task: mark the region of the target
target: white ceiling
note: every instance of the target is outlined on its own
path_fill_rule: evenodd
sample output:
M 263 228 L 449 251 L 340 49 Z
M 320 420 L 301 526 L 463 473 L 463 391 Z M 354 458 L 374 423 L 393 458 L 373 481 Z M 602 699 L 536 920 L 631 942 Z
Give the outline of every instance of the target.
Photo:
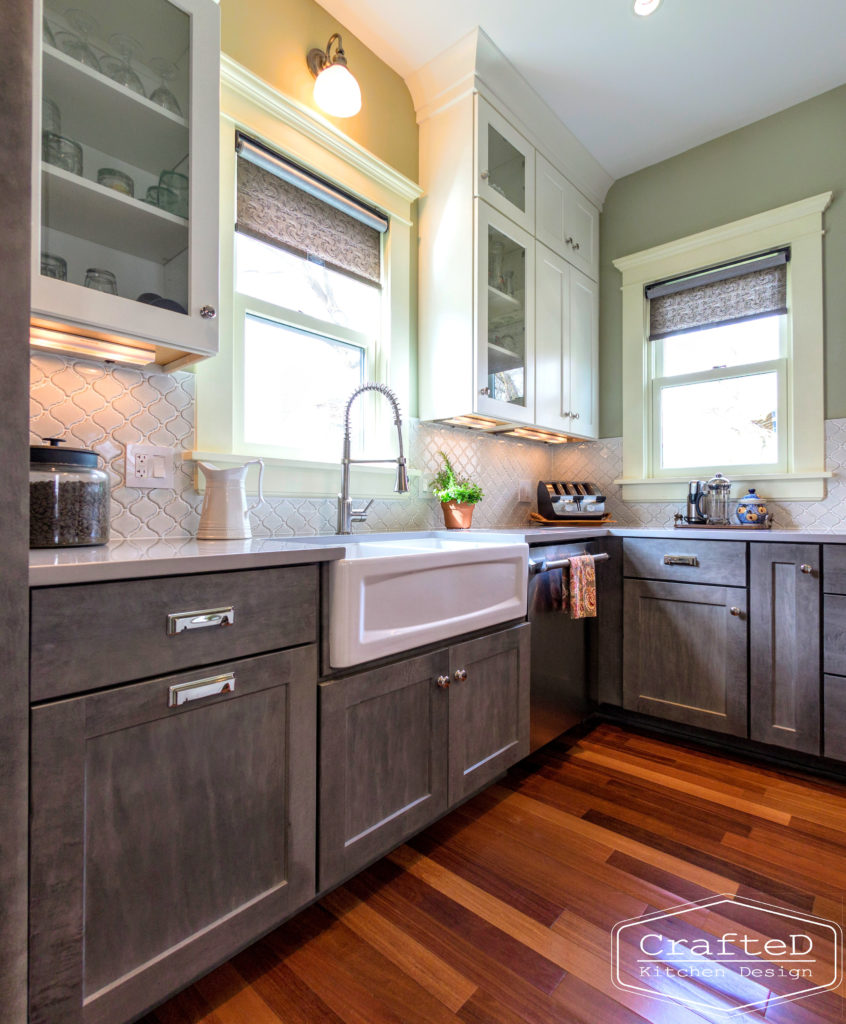
M 322 5 L 404 78 L 479 25 L 614 179 L 623 176 L 846 82 L 846 0 L 664 0 L 656 13 L 644 19 L 633 14 L 632 0 L 319 0 Z

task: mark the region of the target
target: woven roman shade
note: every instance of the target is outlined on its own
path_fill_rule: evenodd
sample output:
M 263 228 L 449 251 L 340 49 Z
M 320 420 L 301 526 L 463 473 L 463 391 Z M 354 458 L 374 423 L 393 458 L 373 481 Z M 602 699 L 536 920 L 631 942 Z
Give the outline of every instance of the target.
M 678 278 L 654 283 L 646 287 L 645 294 L 650 303 L 650 340 L 657 340 L 680 333 L 711 328 L 787 312 L 786 289 L 786 266 L 789 259 L 789 249 L 781 249 Z
M 237 230 L 267 243 L 356 278 L 379 285 L 381 281 L 381 233 L 388 229 L 387 218 L 334 186 L 259 144 L 239 134 L 237 140 Z

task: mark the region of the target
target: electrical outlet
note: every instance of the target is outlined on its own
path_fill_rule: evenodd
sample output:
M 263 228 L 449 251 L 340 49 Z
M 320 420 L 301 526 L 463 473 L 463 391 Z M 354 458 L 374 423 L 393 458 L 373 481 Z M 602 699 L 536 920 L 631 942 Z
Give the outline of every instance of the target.
M 126 469 L 125 482 L 127 487 L 146 489 L 160 488 L 169 489 L 174 488 L 174 449 L 166 447 L 137 444 L 128 444 L 126 448 Z
M 534 497 L 532 483 L 530 480 L 523 479 L 519 481 L 518 502 L 531 502 Z

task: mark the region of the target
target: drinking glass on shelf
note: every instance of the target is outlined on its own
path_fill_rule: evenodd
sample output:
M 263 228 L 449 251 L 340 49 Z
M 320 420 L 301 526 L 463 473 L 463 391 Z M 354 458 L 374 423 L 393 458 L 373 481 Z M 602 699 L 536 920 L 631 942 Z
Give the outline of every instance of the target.
M 51 99 L 45 97 L 42 100 L 42 132 L 51 133 L 55 135 L 61 135 L 61 115 L 58 105 Z
M 108 270 L 97 268 L 89 268 L 86 272 L 84 283 L 85 287 L 95 290 L 116 295 L 118 294 L 116 278 L 114 274 Z
M 49 132 L 42 132 L 42 160 L 46 163 L 59 167 L 71 173 L 82 175 L 83 171 L 83 151 L 79 144 L 61 135 Z
M 161 79 L 161 84 L 150 94 L 149 99 L 169 111 L 179 116 L 183 116 L 179 102 L 171 90 L 165 84 L 176 77 L 177 69 L 173 63 L 163 58 L 153 58 L 148 65 Z
M 179 197 L 173 189 L 162 186 L 150 186 L 147 190 L 145 200 L 148 203 L 166 211 L 175 214 L 179 207 Z
M 134 197 L 134 181 L 130 176 L 119 170 L 111 168 L 105 167 L 99 169 L 97 173 L 97 182 L 99 184 L 130 197 Z
M 86 12 L 78 9 L 69 9 L 64 13 L 68 23 L 76 32 L 67 31 L 61 32 L 56 35 L 56 40 L 60 49 L 69 56 L 97 72 L 101 72 L 100 62 L 88 43 L 88 37 L 97 31 L 97 23 L 93 17 Z
M 65 259 L 42 251 L 41 256 L 41 274 L 46 277 L 64 281 L 67 281 L 67 263 Z
M 162 171 L 159 180 L 159 185 L 175 192 L 178 198 L 177 208 L 171 211 L 187 219 L 189 210 L 189 180 L 187 176 L 179 172 L 173 171 Z
M 142 49 L 140 43 L 132 37 L 122 33 L 118 33 L 111 36 L 109 40 L 110 44 L 120 56 L 120 60 L 113 58 L 104 58 L 101 62 L 105 74 L 114 81 L 128 88 L 139 95 L 146 96 L 145 88 L 140 78 L 131 66 L 132 59 L 139 59 Z

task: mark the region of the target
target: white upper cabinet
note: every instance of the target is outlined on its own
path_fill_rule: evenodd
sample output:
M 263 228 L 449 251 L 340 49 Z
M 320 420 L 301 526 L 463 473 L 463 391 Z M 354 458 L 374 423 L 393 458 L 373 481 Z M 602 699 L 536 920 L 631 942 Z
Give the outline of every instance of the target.
M 481 96 L 477 95 L 475 111 L 476 131 L 475 164 L 476 171 L 474 193 L 527 231 L 534 232 L 535 216 L 535 151 L 529 142 Z
M 598 280 L 599 210 L 578 191 L 551 163 L 538 153 L 536 157 L 536 236 L 539 241 L 561 255 L 593 280 Z
M 532 425 L 535 418 L 534 377 L 534 238 L 484 202 L 476 200 L 477 299 L 477 349 L 476 358 L 478 397 L 474 411 L 484 415 Z
M 218 351 L 218 232 L 219 6 L 211 0 L 84 0 L 69 11 L 61 0 L 52 0 L 42 8 L 36 3 L 33 177 L 32 307 L 33 341 L 61 348 L 63 337 L 72 352 L 79 335 L 97 352 L 97 344 L 113 346 L 103 353 L 112 358 L 122 343 L 149 353 L 149 362 L 177 366 Z
M 538 243 L 536 247 L 535 391 L 537 425 L 583 438 L 595 439 L 598 435 L 598 286 L 555 252 Z

